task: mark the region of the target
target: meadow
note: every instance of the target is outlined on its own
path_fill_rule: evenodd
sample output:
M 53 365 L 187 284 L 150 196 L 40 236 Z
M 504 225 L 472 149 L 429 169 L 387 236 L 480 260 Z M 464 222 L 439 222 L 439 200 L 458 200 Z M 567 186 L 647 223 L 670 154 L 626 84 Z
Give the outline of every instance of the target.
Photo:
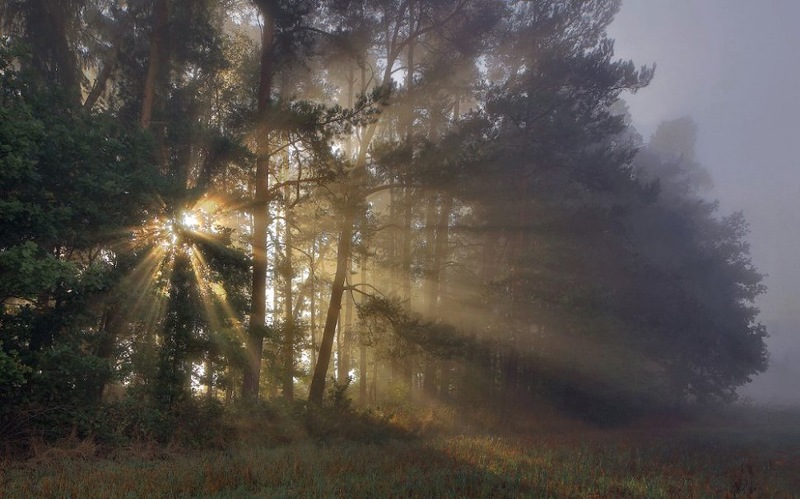
M 322 434 L 283 427 L 254 433 L 218 448 L 201 450 L 143 442 L 109 452 L 85 438 L 42 447 L 25 460 L 3 461 L 0 476 L 0 498 L 54 497 L 286 497 L 564 497 L 587 498 L 626 497 L 666 498 L 685 497 L 800 497 L 800 415 L 795 411 L 742 409 L 735 413 L 686 421 L 651 421 L 622 429 L 598 429 L 579 424 L 538 424 L 536 420 L 493 420 L 467 424 L 452 410 L 370 413 L 381 426 L 380 434 L 368 431 L 338 435 L 335 429 Z M 363 418 L 350 424 L 365 425 Z

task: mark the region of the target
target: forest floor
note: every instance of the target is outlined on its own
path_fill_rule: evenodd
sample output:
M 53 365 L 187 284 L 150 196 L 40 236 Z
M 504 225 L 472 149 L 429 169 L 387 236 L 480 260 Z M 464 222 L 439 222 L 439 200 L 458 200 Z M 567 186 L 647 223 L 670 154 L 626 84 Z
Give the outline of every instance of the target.
M 217 449 L 193 450 L 144 442 L 109 453 L 88 440 L 75 440 L 41 449 L 26 461 L 0 461 L 0 498 L 46 497 L 343 497 L 565 497 L 588 498 L 624 497 L 669 498 L 714 497 L 800 497 L 800 411 L 749 408 L 722 416 L 684 421 L 651 421 L 623 429 L 599 429 L 580 424 L 560 425 L 521 418 L 465 423 L 454 409 L 369 413 L 380 420 L 382 434 L 350 431 L 338 437 L 335 424 L 323 435 L 265 425 Z M 247 424 L 240 424 L 239 430 L 248 432 Z M 362 418 L 350 425 L 365 425 Z M 394 429 L 386 434 L 386 424 Z

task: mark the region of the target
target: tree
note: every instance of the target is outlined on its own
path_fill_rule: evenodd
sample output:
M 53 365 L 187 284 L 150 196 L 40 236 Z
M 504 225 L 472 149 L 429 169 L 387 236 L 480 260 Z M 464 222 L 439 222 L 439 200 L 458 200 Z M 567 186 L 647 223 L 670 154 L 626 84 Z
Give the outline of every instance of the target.
M 642 275 L 629 302 L 638 321 L 644 321 L 649 331 L 648 352 L 662 365 L 669 384 L 669 395 L 674 404 L 690 400 L 729 400 L 735 397 L 735 388 L 749 381 L 751 376 L 766 369 L 767 355 L 765 343 L 766 329 L 757 320 L 758 310 L 754 305 L 755 298 L 765 291 L 761 276 L 751 262 L 747 241 L 748 227 L 741 212 L 720 217 L 717 203 L 703 200 L 696 192 L 708 183 L 708 175 L 692 158 L 695 130 L 689 118 L 660 124 L 650 144 L 636 156 L 636 169 L 660 188 L 658 200 L 629 214 Z
M 152 192 L 157 183 L 156 171 L 148 161 L 149 143 L 142 134 L 125 128 L 110 116 L 87 114 L 57 90 L 32 84 L 38 78 L 13 67 L 26 67 L 29 53 L 15 52 L 4 45 L 0 52 L 2 116 L 0 134 L 4 147 L 0 157 L 0 175 L 3 179 L 0 198 L 0 276 L 0 302 L 3 306 L 0 327 L 3 333 L 3 357 L 15 367 L 10 377 L 11 386 L 21 387 L 7 407 L 11 411 L 21 404 L 88 405 L 95 403 L 99 389 L 112 373 L 106 359 L 98 356 L 97 346 L 103 332 L 96 310 L 102 307 L 103 298 L 118 280 L 117 260 L 111 248 L 125 240 L 126 228 L 139 224 L 146 218 Z
M 657 182 L 662 196 L 678 201 L 685 198 L 697 197 L 711 188 L 713 184 L 709 173 L 705 168 L 696 162 L 695 152 L 696 136 L 696 125 L 690 117 L 685 117 L 660 123 L 646 147 L 641 149 L 638 154 L 636 175 L 644 182 Z
M 267 228 L 269 221 L 269 157 L 267 113 L 271 100 L 274 61 L 275 7 L 274 2 L 263 1 L 257 4 L 263 19 L 259 81 L 257 104 L 258 128 L 258 146 L 254 182 L 255 187 L 253 215 L 253 275 L 248 345 L 248 365 L 244 375 L 242 392 L 245 398 L 255 399 L 258 395 L 258 391 L 266 312 L 267 258 Z

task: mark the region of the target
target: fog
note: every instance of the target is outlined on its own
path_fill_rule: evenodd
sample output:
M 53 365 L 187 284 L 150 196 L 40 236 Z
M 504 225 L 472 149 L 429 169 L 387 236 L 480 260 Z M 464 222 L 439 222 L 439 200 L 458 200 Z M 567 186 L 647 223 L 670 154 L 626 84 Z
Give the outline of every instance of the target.
M 633 60 L 638 64 L 657 63 L 656 78 L 649 87 L 637 94 L 626 96 L 635 125 L 646 141 L 660 121 L 690 115 L 698 125 L 697 160 L 711 172 L 715 185 L 708 195 L 719 200 L 722 214 L 742 210 L 751 226 L 750 244 L 754 264 L 765 276 L 768 292 L 760 298 L 761 320 L 769 329 L 770 369 L 740 391 L 744 397 L 757 403 L 800 404 L 800 336 L 796 330 L 800 320 L 800 262 L 796 256 L 800 241 L 798 214 L 800 194 L 800 162 L 797 149 L 800 145 L 800 70 L 797 57 L 800 35 L 795 23 L 800 16 L 800 3 L 795 0 L 768 0 L 760 3 L 747 0 L 626 0 L 609 33 L 616 41 L 616 56 Z

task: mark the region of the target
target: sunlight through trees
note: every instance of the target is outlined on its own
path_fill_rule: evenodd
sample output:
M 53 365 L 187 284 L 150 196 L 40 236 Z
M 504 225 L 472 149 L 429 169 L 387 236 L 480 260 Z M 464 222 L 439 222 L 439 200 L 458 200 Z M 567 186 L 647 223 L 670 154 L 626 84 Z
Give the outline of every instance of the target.
M 389 0 L 225 0 L 132 2 L 39 0 L 3 3 L 0 89 L 0 433 L 51 424 L 56 433 L 101 417 L 112 386 L 154 417 L 138 421 L 175 421 L 166 434 L 182 426 L 177 415 L 264 399 L 306 400 L 314 406 L 388 403 L 513 407 L 546 404 L 595 422 L 621 421 L 669 406 L 733 400 L 735 389 L 766 368 L 765 332 L 753 302 L 765 290 L 748 254 L 746 221 L 740 214 L 724 215 L 700 191 L 709 178 L 691 155 L 695 133 L 689 120 L 666 123 L 647 145 L 632 127 L 620 95 L 646 87 L 655 69 L 616 59 L 606 29 L 621 5 L 619 1 Z M 26 410 L 42 418 L 21 419 Z

